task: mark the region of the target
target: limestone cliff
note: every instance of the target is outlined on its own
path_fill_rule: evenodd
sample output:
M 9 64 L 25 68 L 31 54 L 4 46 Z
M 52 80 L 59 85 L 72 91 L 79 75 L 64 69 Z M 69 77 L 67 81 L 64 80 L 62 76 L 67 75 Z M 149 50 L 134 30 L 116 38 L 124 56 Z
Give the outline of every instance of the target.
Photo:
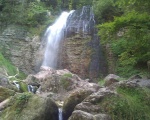
M 34 69 L 37 63 L 36 60 L 37 52 L 39 48 L 40 44 L 40 40 L 38 36 L 30 37 L 29 38 L 28 31 L 23 27 L 15 25 L 16 26 L 12 25 L 7 27 L 0 33 L 0 50 L 6 58 L 7 58 L 17 67 L 25 73 L 27 74 L 32 73 L 36 70 Z
M 94 13 L 93 15 L 92 9 L 93 8 L 84 6 L 82 9 L 78 10 L 77 10 L 70 15 L 68 19 L 66 29 L 65 28 L 65 33 L 66 37 L 62 44 L 62 48 L 60 51 L 60 60 L 58 68 L 60 68 L 67 69 L 83 78 L 88 78 L 92 79 L 97 78 L 100 76 L 104 76 L 107 72 L 107 68 L 105 62 L 104 56 L 103 56 L 100 44 L 100 41 L 97 35 L 97 32 L 95 26 Z

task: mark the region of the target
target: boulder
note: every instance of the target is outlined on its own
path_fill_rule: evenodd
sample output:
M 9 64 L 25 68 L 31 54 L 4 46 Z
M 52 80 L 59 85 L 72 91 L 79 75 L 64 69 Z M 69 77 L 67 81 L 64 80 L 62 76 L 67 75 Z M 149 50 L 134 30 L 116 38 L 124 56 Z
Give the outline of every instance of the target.
M 69 120 L 94 120 L 93 115 L 89 113 L 83 111 L 77 110 L 75 110 L 72 114 L 70 118 L 69 116 Z
M 118 82 L 120 83 L 116 86 L 126 86 L 135 88 L 138 87 L 146 88 L 150 88 L 150 79 L 129 79 L 129 80 Z
M 120 77 L 116 75 L 112 74 L 110 74 L 104 78 L 105 84 L 104 82 L 104 86 L 109 86 L 116 82 L 119 82 L 119 80 L 118 80 Z
M 75 110 L 72 114 L 71 118 L 70 116 L 69 119 L 70 120 L 111 120 L 110 116 L 106 114 L 101 114 L 93 115 L 89 113 L 79 110 Z
M 72 113 L 76 105 L 80 103 L 88 96 L 92 93 L 93 93 L 93 91 L 86 89 L 88 90 L 84 89 L 79 89 L 71 93 L 70 94 L 66 100 L 64 101 L 63 108 L 63 114 L 64 120 L 67 120 Z
M 0 120 L 58 120 L 58 109 L 55 103 L 49 98 L 43 98 L 33 94 L 29 93 L 21 93 L 17 94 L 13 97 L 11 99 L 9 103 L 9 105 L 6 109 L 1 112 L 1 116 Z
M 76 105 L 76 106 L 74 110 L 81 110 L 85 112 L 93 114 L 97 114 L 101 112 L 102 111 L 100 107 L 98 106 L 100 105 L 93 104 L 89 102 L 81 102 L 80 104 Z
M 109 97 L 116 94 L 115 93 L 115 92 L 105 88 L 101 88 L 96 92 L 95 92 L 88 96 L 80 103 L 75 106 L 74 110 L 69 118 L 69 120 L 78 120 L 76 119 L 80 120 L 81 117 L 81 120 L 111 120 L 110 116 L 106 114 L 105 113 L 103 110 L 103 106 L 102 108 L 101 104 L 105 98 Z

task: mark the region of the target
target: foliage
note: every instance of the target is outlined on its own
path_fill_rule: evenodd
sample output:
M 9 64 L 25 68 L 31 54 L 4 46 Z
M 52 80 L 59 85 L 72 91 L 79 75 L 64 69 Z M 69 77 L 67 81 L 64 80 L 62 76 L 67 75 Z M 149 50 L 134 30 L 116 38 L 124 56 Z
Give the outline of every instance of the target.
M 149 103 L 150 97 L 150 90 L 145 88 L 132 88 L 124 86 L 117 88 L 118 96 L 110 96 L 103 100 L 103 102 L 101 104 L 104 112 L 109 113 L 111 116 L 113 120 L 146 120 L 150 119 L 150 101 Z
M 114 2 L 111 0 L 94 0 L 93 2 L 93 6 L 94 10 L 93 8 L 95 15 L 95 16 L 97 23 L 102 23 L 113 20 L 114 18 L 114 16 L 119 16 L 123 13 L 122 12 L 118 7 L 114 6 Z
M 120 67 L 116 69 L 121 72 L 123 69 L 121 71 L 121 67 L 123 68 L 127 67 L 125 71 L 128 69 L 128 73 L 126 72 L 127 74 L 138 66 L 141 65 L 142 68 L 146 67 L 146 63 L 150 58 L 150 46 L 149 48 L 150 40 L 150 33 L 149 35 L 150 29 L 150 14 L 149 9 L 150 1 L 147 0 L 143 2 L 144 1 L 136 0 L 126 0 L 128 1 L 123 0 L 119 1 L 120 0 L 116 0 L 116 2 L 111 3 L 111 5 L 119 8 L 123 8 L 120 10 L 123 11 L 123 15 L 115 17 L 115 14 L 112 14 L 114 18 L 115 19 L 108 22 L 106 20 L 105 23 L 101 24 L 98 25 L 99 33 L 98 31 L 99 36 L 100 34 L 101 40 L 104 45 L 108 43 L 111 44 L 113 52 L 118 62 L 116 67 Z M 137 73 L 138 71 L 137 70 L 133 71 L 133 72 Z M 103 8 L 99 6 L 99 9 Z M 96 11 L 99 13 L 101 12 Z M 102 17 L 101 13 L 100 16 Z M 138 7 L 141 6 L 143 7 Z
M 97 83 L 101 86 L 104 86 L 105 81 L 103 80 L 105 79 L 101 79 L 97 80 L 100 82 Z
M 90 5 L 91 6 L 93 1 L 91 0 L 70 0 L 70 4 L 68 5 L 70 5 L 70 9 L 78 9 L 83 7 L 84 6 Z
M 19 1 L 18 0 L 8 1 L 2 0 L 5 2 L 1 2 L 2 7 L 0 16 L 0 20 L 2 23 L 9 24 L 18 24 L 23 25 L 36 26 L 38 24 L 42 24 L 42 23 L 46 18 L 45 19 L 46 15 L 45 16 L 46 12 L 46 8 L 45 10 L 44 5 L 39 2 L 35 1 L 34 2 L 25 0 Z

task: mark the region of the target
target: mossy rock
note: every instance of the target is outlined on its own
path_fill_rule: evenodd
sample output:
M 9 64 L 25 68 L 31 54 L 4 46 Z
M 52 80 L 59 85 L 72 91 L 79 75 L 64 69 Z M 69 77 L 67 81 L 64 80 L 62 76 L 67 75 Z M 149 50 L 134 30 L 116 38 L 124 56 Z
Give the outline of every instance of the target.
M 15 93 L 16 92 L 12 90 L 4 87 L 0 86 L 0 102 L 1 102 L 10 97 L 11 95 L 12 97 Z
M 49 98 L 43 98 L 31 93 L 19 93 L 12 97 L 9 104 L 9 107 L 2 111 L 0 120 L 58 120 L 58 109 L 56 104 Z
M 25 83 L 24 82 L 21 82 L 19 83 L 20 87 L 20 91 L 23 92 L 28 92 L 28 85 Z

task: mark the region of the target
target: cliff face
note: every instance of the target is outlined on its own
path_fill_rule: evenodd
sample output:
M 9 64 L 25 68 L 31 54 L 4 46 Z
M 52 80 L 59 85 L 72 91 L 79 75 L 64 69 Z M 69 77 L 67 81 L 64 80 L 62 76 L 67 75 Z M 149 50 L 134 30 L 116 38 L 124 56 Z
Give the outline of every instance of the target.
M 58 68 L 68 69 L 69 70 L 73 73 L 74 73 L 78 75 L 82 78 L 88 78 L 92 79 L 97 78 L 101 75 L 102 76 L 106 74 L 106 65 L 104 59 L 104 57 L 101 50 L 100 45 L 99 39 L 96 32 L 95 25 L 94 14 L 93 16 L 92 8 L 88 7 L 84 7 L 82 9 L 78 10 L 77 10 L 69 16 L 65 32 L 66 37 L 62 44 L 62 48 L 60 51 L 60 60 Z
M 40 40 L 37 36 L 32 38 L 28 37 L 28 33 L 26 29 L 20 26 L 16 26 L 10 25 L 12 26 L 9 26 L 2 31 L 0 35 L 0 50 L 6 58 L 7 58 L 17 67 L 22 71 L 27 74 L 35 72 L 35 69 L 34 69 L 37 63 L 36 57 L 38 53 L 39 52 L 37 52 L 40 45 Z
M 97 78 L 100 76 L 104 76 L 107 72 L 105 61 L 100 46 L 99 39 L 96 33 L 95 25 L 94 16 L 90 7 L 84 7 L 80 10 L 76 10 L 73 14 L 70 15 L 68 19 L 66 28 L 64 32 L 66 37 L 65 38 L 62 42 L 60 46 L 61 46 L 59 52 L 58 64 L 57 68 L 60 69 L 67 69 L 73 73 L 77 74 L 78 75 L 82 78 L 88 78 L 92 79 Z M 40 39 L 38 36 L 30 37 L 28 31 L 24 28 L 20 26 L 12 25 L 11 25 L 1 31 L 0 36 L 0 50 L 7 59 L 8 59 L 17 67 L 22 71 L 27 74 L 38 72 L 40 67 L 43 60 L 44 52 L 45 50 L 44 43 L 41 43 Z
M 76 74 L 77 74 L 83 78 L 88 78 L 89 76 L 89 67 L 90 65 L 92 52 L 93 52 L 91 47 L 88 45 L 91 39 L 91 36 L 89 36 L 83 37 L 78 34 L 72 37 L 66 38 L 64 41 L 62 51 L 62 57 L 60 61 L 61 61 L 61 67 L 64 68 L 65 68 Z

